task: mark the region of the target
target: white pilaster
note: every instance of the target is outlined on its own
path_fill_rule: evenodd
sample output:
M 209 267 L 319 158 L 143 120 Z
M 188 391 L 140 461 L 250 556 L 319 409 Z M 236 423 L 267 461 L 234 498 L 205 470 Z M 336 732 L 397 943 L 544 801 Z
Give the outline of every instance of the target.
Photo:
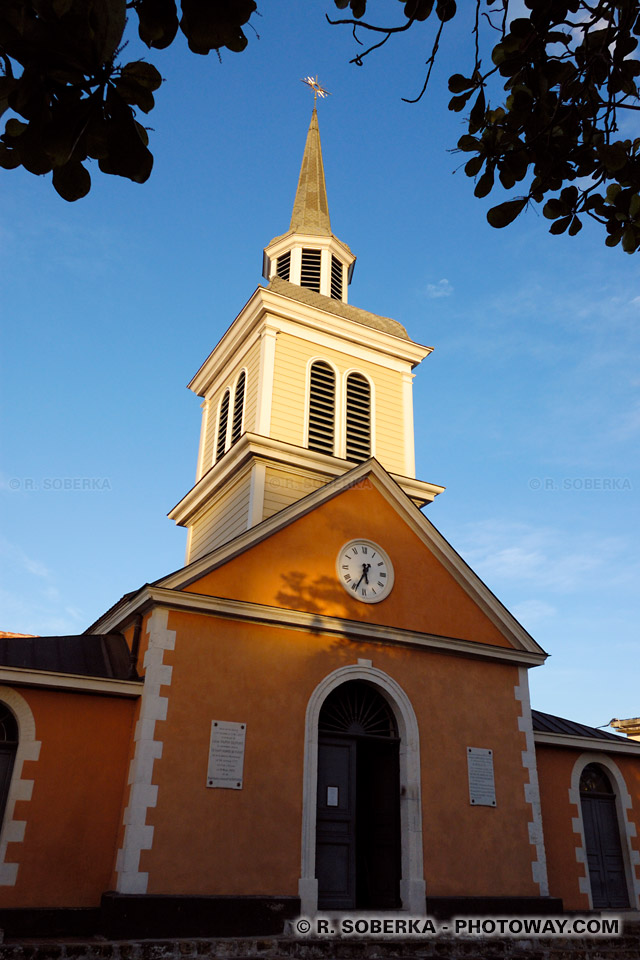
M 275 353 L 277 330 L 266 325 L 261 335 L 257 409 L 256 416 L 256 432 L 262 436 L 270 436 L 271 420 L 272 398 L 275 363 Z
M 414 374 L 405 371 L 402 375 L 402 392 L 404 432 L 405 475 L 411 478 L 415 478 L 415 450 L 414 427 L 413 398 L 412 393 Z
M 518 669 L 519 683 L 514 689 L 516 700 L 521 703 L 522 713 L 518 720 L 519 730 L 525 733 L 526 748 L 522 753 L 522 763 L 529 776 L 529 782 L 524 785 L 525 799 L 531 806 L 532 817 L 528 825 L 530 843 L 535 847 L 536 859 L 532 859 L 532 874 L 534 882 L 538 885 L 541 896 L 549 896 L 549 891 L 540 799 L 532 721 L 529 692 L 527 668 L 521 667 Z
M 155 735 L 156 720 L 166 720 L 168 704 L 168 697 L 160 695 L 160 688 L 171 684 L 172 667 L 163 663 L 164 651 L 174 649 L 176 633 L 167 629 L 169 610 L 156 607 L 151 615 L 148 626 L 149 644 L 144 658 L 145 676 L 139 716 L 134 735 L 135 753 L 130 765 L 128 781 L 130 785 L 129 803 L 124 813 L 125 830 L 122 848 L 118 852 L 116 861 L 117 891 L 121 893 L 142 894 L 147 893 L 148 873 L 140 871 L 140 852 L 152 849 L 154 827 L 146 824 L 147 810 L 156 806 L 158 787 L 152 783 L 154 762 L 162 756 L 163 743 Z

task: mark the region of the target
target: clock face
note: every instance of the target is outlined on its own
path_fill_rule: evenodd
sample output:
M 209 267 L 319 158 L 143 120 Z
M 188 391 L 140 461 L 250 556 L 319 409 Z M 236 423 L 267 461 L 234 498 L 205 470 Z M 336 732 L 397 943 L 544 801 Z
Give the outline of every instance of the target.
M 339 580 L 346 591 L 361 602 L 376 603 L 386 598 L 391 591 L 394 581 L 394 571 L 390 560 L 386 553 L 374 542 L 363 539 L 358 539 L 347 542 L 339 552 L 336 563 L 336 568 Z

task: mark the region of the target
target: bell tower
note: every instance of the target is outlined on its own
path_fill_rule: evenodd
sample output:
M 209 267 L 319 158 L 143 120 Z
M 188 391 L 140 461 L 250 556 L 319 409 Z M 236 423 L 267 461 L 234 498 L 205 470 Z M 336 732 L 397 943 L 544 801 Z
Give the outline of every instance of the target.
M 346 301 L 356 256 L 331 231 L 317 114 L 314 104 L 288 232 L 273 239 L 264 250 L 263 273 L 268 285 L 257 288 L 188 386 L 203 399 L 202 425 L 195 485 L 168 515 L 188 530 L 186 563 L 190 563 L 351 469 L 357 463 L 374 456 L 418 506 L 424 506 L 445 488 L 415 479 L 412 371 L 433 349 L 413 342 L 400 322 L 352 306 Z

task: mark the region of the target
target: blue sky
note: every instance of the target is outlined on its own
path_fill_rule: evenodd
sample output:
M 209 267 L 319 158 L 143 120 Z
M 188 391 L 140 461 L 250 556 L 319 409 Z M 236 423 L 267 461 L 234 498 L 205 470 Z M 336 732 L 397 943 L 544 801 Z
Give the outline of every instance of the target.
M 463 131 L 459 115 L 446 113 L 446 78 L 466 65 L 467 34 L 462 25 L 451 26 L 429 95 L 415 106 L 401 102 L 420 90 L 430 40 L 422 27 L 392 41 L 357 68 L 348 61 L 357 52 L 349 30 L 326 24 L 329 0 L 265 5 L 244 54 L 204 58 L 189 54 L 180 37 L 171 49 L 148 54 L 132 39 L 125 59 L 146 55 L 166 77 L 148 121 L 156 167 L 144 186 L 94 173 L 91 195 L 72 205 L 60 199 L 45 178 L 0 170 L 0 315 L 3 322 L 0 629 L 42 634 L 79 633 L 121 595 L 182 565 L 186 534 L 164 516 L 194 483 L 201 402 L 184 387 L 260 281 L 262 247 L 288 226 L 312 99 L 299 78 L 316 72 L 332 96 L 318 106 L 333 230 L 358 256 L 349 302 L 401 321 L 415 340 L 436 347 L 415 377 L 417 476 L 448 487 L 426 514 L 552 657 L 531 675 L 533 705 L 593 725 L 640 713 L 638 666 L 640 356 L 638 259 L 605 247 L 598 231 L 587 224 L 578 238 L 551 237 L 539 210 L 500 232 L 486 225 L 486 209 L 502 197 L 475 200 L 457 154 L 449 152 Z M 398 22 L 397 3 L 384 3 L 388 16 Z

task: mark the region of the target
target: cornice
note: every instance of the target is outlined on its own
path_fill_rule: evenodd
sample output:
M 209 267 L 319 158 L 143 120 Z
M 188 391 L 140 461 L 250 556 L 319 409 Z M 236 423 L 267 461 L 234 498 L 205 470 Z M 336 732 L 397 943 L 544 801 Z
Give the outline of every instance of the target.
M 278 440 L 247 432 L 240 439 L 194 486 L 169 512 L 168 517 L 180 525 L 185 525 L 203 505 L 227 483 L 238 478 L 238 473 L 252 460 L 307 470 L 323 477 L 327 483 L 353 470 L 353 462 L 324 454 Z M 408 496 L 421 506 L 431 501 L 440 493 L 444 491 L 444 487 L 424 481 L 392 474 L 393 478 Z
M 621 739 L 619 743 L 613 740 L 568 735 L 534 731 L 534 740 L 536 744 L 565 748 L 571 748 L 583 751 L 587 750 L 608 753 L 624 753 L 640 757 L 640 743 L 635 743 Z
M 314 306 L 291 299 L 260 285 L 252 295 L 188 385 L 198 395 L 204 397 L 215 381 L 260 324 L 277 332 L 284 330 L 302 336 L 304 330 L 310 339 L 334 337 L 355 347 L 360 351 L 370 352 L 370 361 L 381 363 L 386 356 L 388 363 L 399 362 L 414 366 L 421 362 L 433 349 L 410 340 L 406 340 L 354 320 L 343 318 Z M 294 323 L 295 327 L 285 327 L 286 322 Z
M 0 666 L 0 682 L 7 685 L 52 688 L 77 693 L 100 694 L 129 698 L 138 698 L 142 692 L 143 680 L 134 681 L 105 678 L 96 678 L 79 675 L 12 667 Z
M 456 638 L 445 637 L 386 625 L 366 623 L 249 602 L 209 596 L 148 584 L 99 624 L 101 631 L 114 629 L 136 613 L 156 605 L 227 619 L 283 628 L 359 641 L 365 641 L 432 649 L 440 652 L 478 659 L 504 662 L 519 666 L 537 666 L 544 662 L 545 654 L 527 652 Z

